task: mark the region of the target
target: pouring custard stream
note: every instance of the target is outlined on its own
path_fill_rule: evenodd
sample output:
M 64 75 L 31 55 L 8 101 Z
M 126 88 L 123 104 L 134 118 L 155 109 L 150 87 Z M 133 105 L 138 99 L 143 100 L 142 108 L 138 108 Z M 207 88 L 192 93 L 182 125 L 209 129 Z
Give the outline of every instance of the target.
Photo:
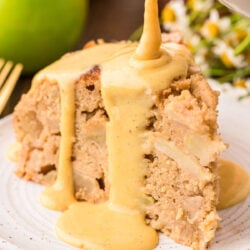
M 143 180 L 145 173 L 145 165 L 142 157 L 151 150 L 144 145 L 148 114 L 153 104 L 152 96 L 148 92 L 166 89 L 173 79 L 186 76 L 191 60 L 190 53 L 182 46 L 177 46 L 172 43 L 161 48 L 161 37 L 158 18 L 157 0 L 145 0 L 144 30 L 140 43 L 123 43 L 102 45 L 79 53 L 72 57 L 45 69 L 38 77 L 45 75 L 58 82 L 60 88 L 61 106 L 60 128 L 61 132 L 61 141 L 59 159 L 59 167 L 55 184 L 44 191 L 41 196 L 41 203 L 48 208 L 64 211 L 58 220 L 56 226 L 56 234 L 64 241 L 75 246 L 87 249 L 103 249 L 107 250 L 126 249 L 152 249 L 158 244 L 158 236 L 156 231 L 145 223 L 145 215 L 143 210 L 144 202 L 147 198 L 142 192 Z M 101 204 L 92 204 L 85 202 L 77 202 L 74 196 L 74 192 L 71 161 L 72 146 L 74 142 L 74 85 L 76 72 L 87 70 L 96 63 L 102 68 L 101 80 L 102 84 L 101 88 L 104 105 L 109 117 L 106 127 L 106 142 L 108 150 L 110 192 L 108 201 Z

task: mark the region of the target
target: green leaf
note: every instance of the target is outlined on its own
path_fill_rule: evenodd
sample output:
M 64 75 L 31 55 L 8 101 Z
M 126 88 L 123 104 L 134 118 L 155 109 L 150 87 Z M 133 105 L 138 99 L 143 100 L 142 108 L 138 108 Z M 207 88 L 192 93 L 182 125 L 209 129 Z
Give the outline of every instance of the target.
M 246 36 L 244 40 L 236 47 L 234 51 L 234 55 L 236 56 L 240 54 L 246 49 L 249 47 L 250 43 L 250 34 L 247 35 L 249 36 Z
M 129 38 L 129 40 L 134 41 L 138 41 L 140 38 L 142 34 L 143 30 L 143 25 L 140 26 L 140 27 L 135 30 Z
M 235 72 L 231 73 L 228 74 L 222 77 L 218 78 L 218 81 L 222 83 L 225 82 L 230 82 L 234 80 L 236 78 L 249 77 L 250 75 L 250 66 L 247 67 L 242 69 L 235 69 Z
M 214 77 L 221 77 L 226 75 L 230 72 L 226 71 L 228 70 L 215 68 L 210 68 L 208 71 L 208 75 Z

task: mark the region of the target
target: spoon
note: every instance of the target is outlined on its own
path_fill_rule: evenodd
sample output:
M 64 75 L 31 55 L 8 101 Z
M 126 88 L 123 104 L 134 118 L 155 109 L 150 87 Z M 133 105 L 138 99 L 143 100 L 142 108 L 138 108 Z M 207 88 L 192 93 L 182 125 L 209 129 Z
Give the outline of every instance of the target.
M 219 0 L 221 3 L 234 11 L 239 13 L 245 16 L 250 18 L 250 1 L 248 0 Z

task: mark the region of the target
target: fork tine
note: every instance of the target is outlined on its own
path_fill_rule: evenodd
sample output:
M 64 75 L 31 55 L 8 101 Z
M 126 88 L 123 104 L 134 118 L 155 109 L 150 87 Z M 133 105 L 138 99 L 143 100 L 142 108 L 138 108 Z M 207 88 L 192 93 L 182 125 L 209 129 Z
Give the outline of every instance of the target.
M 4 65 L 5 61 L 4 59 L 0 58 L 0 71 L 2 67 Z
M 0 73 L 0 89 L 1 87 L 2 86 L 10 71 L 13 65 L 13 62 L 9 61 L 5 64 L 5 65 Z
M 23 65 L 21 64 L 17 64 L 14 68 L 0 92 L 0 114 L 1 114 L 12 92 L 15 86 L 23 68 Z

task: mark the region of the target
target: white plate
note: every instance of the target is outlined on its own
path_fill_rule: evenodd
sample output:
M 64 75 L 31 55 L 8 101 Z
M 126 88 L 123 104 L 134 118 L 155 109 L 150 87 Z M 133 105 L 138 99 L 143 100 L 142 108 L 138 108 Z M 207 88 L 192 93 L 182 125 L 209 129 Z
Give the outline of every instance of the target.
M 0 120 L 0 225 L 0 250 L 14 250 L 18 249 L 27 250 L 65 250 L 76 249 L 65 244 L 57 239 L 54 233 L 54 225 L 59 213 L 48 210 L 42 207 L 39 203 L 39 196 L 43 187 L 39 185 L 18 179 L 13 173 L 16 165 L 8 161 L 5 155 L 8 146 L 14 141 L 14 137 L 11 122 L 11 117 Z M 222 96 L 219 107 L 220 114 L 219 119 L 220 129 L 223 138 L 225 142 L 230 144 L 230 148 L 225 152 L 224 157 L 233 160 L 246 168 L 250 173 L 250 107 L 239 104 L 226 96 Z M 218 230 L 213 244 L 210 250 L 250 250 L 250 197 L 246 200 L 238 205 L 220 212 L 222 219 L 222 229 Z M 179 245 L 161 234 L 160 243 L 157 249 L 162 249 L 188 250 L 189 248 Z

